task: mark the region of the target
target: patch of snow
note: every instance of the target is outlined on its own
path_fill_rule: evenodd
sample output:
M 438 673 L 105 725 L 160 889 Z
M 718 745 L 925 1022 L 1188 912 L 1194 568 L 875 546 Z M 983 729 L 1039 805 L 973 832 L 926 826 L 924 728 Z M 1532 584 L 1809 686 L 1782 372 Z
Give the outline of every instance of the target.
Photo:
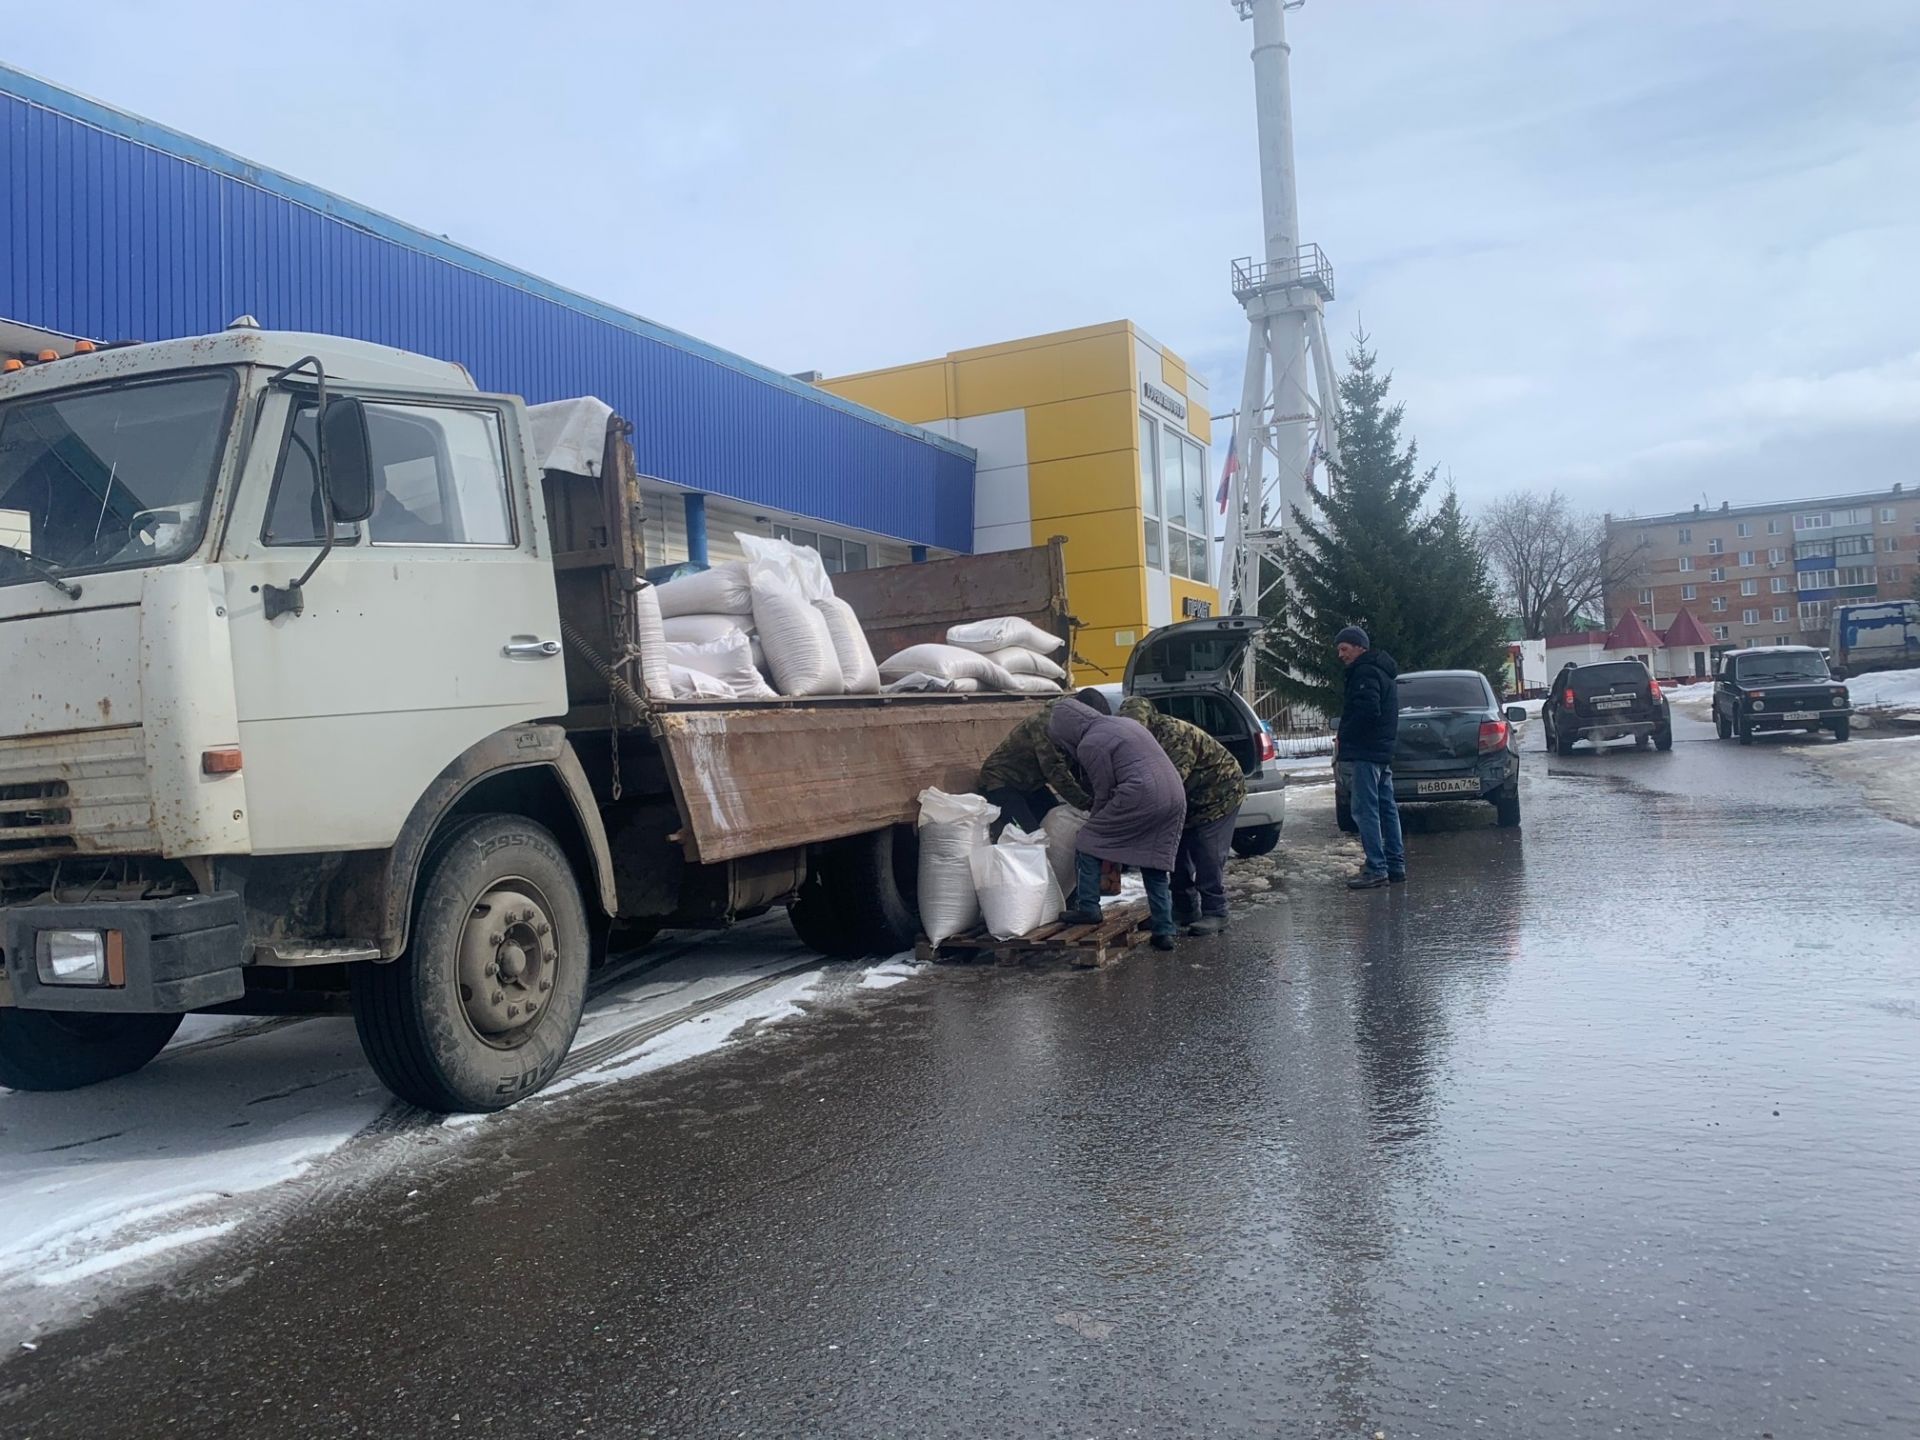
M 1871 672 L 1844 681 L 1854 709 L 1895 714 L 1920 713 L 1920 669 Z
M 859 983 L 859 989 L 889 989 L 917 976 L 924 967 L 914 962 L 910 955 L 901 955 L 869 968 L 862 973 Z
M 291 1180 L 353 1137 L 388 1107 L 389 1097 L 363 1063 L 351 1020 L 326 1019 L 280 1026 L 242 1041 L 213 1045 L 187 1043 L 168 1050 L 142 1073 L 82 1090 L 52 1093 L 0 1092 L 0 1210 L 10 1221 L 0 1232 L 0 1296 L 11 1284 L 66 1270 L 162 1217 L 234 1199 Z
M 804 1014 L 798 1003 L 822 981 L 825 971 L 817 969 L 782 981 L 760 991 L 683 1022 L 630 1050 L 554 1083 L 514 1109 L 543 1104 L 576 1090 L 629 1080 L 718 1049 L 748 1025 L 769 1025 Z
M 1822 746 L 1801 752 L 1830 774 L 1858 785 L 1870 806 L 1891 820 L 1920 828 L 1920 735 L 1890 739 L 1864 741 L 1856 740 L 1843 744 Z
M 1276 738 L 1275 745 L 1278 757 L 1282 759 L 1295 759 L 1313 756 L 1326 757 L 1333 753 L 1335 736 L 1329 734 L 1318 736 L 1293 736 Z
M 227 1234 L 237 1227 L 241 1221 L 236 1219 L 169 1232 L 93 1255 L 62 1268 L 42 1272 L 34 1276 L 34 1282 L 42 1287 L 63 1286 L 141 1260 Z
M 329 1165 L 351 1164 L 356 1175 L 414 1155 L 423 1135 L 403 1124 L 389 1134 L 374 1122 L 412 1114 L 392 1099 L 365 1063 L 349 1018 L 247 1019 L 189 1016 L 174 1043 L 141 1073 L 89 1088 L 57 1093 L 0 1092 L 0 1268 L 0 1344 L 29 1335 L 96 1300 L 105 1289 L 144 1277 L 189 1245 L 215 1241 L 243 1221 L 300 1200 L 301 1190 L 282 1188 Z M 536 1105 L 565 1090 L 611 1083 L 714 1050 L 749 1026 L 791 1018 L 822 975 L 780 916 L 717 933 L 666 941 L 599 978 L 573 1053 L 594 1058 L 531 1102 Z M 725 994 L 757 980 L 773 982 L 727 1005 Z M 902 962 L 874 966 L 879 988 Z
M 1671 703 L 1703 716 L 1710 707 L 1714 687 L 1711 681 L 1680 685 L 1663 685 L 1663 692 Z

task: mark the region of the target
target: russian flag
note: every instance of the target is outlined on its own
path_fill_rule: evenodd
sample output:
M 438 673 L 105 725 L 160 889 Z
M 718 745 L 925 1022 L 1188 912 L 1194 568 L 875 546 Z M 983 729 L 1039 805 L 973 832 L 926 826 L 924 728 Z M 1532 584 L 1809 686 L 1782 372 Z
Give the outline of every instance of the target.
M 1232 480 L 1237 473 L 1239 465 L 1237 451 L 1237 420 L 1230 437 L 1230 448 L 1223 467 L 1223 471 L 1217 492 L 1216 500 L 1219 511 L 1224 514 L 1228 506 Z

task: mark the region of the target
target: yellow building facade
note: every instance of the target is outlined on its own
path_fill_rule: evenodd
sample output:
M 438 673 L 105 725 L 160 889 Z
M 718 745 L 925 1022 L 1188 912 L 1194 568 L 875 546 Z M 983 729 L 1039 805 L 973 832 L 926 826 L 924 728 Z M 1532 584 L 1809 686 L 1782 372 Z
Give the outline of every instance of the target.
M 939 359 L 819 381 L 825 389 L 973 447 L 977 453 L 974 550 L 1018 549 L 1064 535 L 1070 610 L 1083 624 L 1075 639 L 1074 680 L 1082 684 L 1120 680 L 1131 649 L 1147 631 L 1177 619 L 1219 611 L 1217 560 L 1210 538 L 1217 518 L 1207 386 L 1180 359 L 1130 321 L 1122 321 L 950 353 Z

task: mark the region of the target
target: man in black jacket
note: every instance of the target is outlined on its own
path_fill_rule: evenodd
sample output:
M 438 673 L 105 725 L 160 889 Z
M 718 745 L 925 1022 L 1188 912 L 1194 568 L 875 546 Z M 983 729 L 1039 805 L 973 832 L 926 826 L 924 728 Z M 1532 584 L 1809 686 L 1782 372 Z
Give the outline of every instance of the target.
M 1336 739 L 1336 762 L 1351 767 L 1350 806 L 1364 852 L 1364 867 L 1347 882 L 1350 889 L 1371 889 L 1406 880 L 1406 866 L 1401 825 L 1394 794 L 1391 768 L 1398 726 L 1397 665 L 1388 653 L 1372 648 L 1365 630 L 1349 625 L 1336 635 L 1336 652 L 1346 668 L 1344 702 Z

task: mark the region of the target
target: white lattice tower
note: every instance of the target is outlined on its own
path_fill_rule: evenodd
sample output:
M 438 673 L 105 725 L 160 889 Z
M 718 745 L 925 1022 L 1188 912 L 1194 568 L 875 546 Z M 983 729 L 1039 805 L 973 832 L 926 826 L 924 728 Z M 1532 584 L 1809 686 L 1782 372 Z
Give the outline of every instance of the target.
M 1251 19 L 1265 243 L 1263 257 L 1238 259 L 1232 266 L 1233 291 L 1249 318 L 1249 340 L 1237 433 L 1236 473 L 1228 493 L 1224 608 L 1230 613 L 1257 613 L 1286 580 L 1280 564 L 1281 537 L 1292 522 L 1292 510 L 1310 506 L 1307 483 L 1318 456 L 1338 457 L 1333 372 L 1325 333 L 1324 307 L 1334 296 L 1334 273 L 1321 247 L 1300 242 L 1294 167 L 1289 62 L 1284 16 L 1304 0 L 1231 0 L 1242 19 Z M 1250 648 L 1244 682 L 1247 698 L 1266 714 L 1257 686 L 1255 656 Z

